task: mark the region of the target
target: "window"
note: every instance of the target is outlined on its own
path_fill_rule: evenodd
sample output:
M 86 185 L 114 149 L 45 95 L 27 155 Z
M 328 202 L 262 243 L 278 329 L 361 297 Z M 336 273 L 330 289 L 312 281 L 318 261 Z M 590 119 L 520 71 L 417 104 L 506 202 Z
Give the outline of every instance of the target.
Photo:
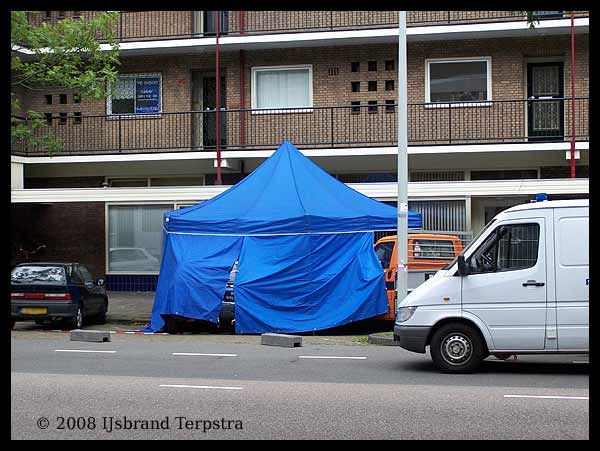
M 455 257 L 453 245 L 452 241 L 448 240 L 418 239 L 414 239 L 412 243 L 413 256 L 416 258 L 427 259 L 449 259 L 451 260 Z
M 368 71 L 377 71 L 377 61 L 369 61 L 368 64 Z
M 284 67 L 274 67 L 252 68 L 252 109 L 258 109 L 279 108 L 312 107 L 312 66 L 288 66 Z
M 390 264 L 393 250 L 395 242 L 391 241 L 389 242 L 383 242 L 377 245 L 375 249 L 375 254 L 376 252 L 377 257 L 381 264 L 383 269 L 388 269 Z
M 59 96 L 59 100 L 60 104 L 67 104 L 67 95 L 65 94 L 60 94 Z
M 351 72 L 360 72 L 360 62 L 352 62 L 351 65 Z
M 533 267 L 537 263 L 539 238 L 539 224 L 534 223 L 530 224 L 517 224 L 498 227 L 478 249 L 469 260 L 472 273 L 485 273 L 518 270 Z
M 44 114 L 47 125 L 51 125 L 52 123 L 52 113 L 46 113 Z
M 368 91 L 377 91 L 377 81 L 369 81 L 368 84 Z
M 360 112 L 360 101 L 351 101 L 352 108 L 351 109 L 351 113 L 359 114 Z
M 132 75 L 120 75 L 107 101 L 107 106 L 108 114 L 156 114 L 162 112 L 162 98 L 161 94 L 162 86 L 162 81 L 161 74 L 136 74 Z
M 385 102 L 386 106 L 385 108 L 386 112 L 390 112 L 390 113 L 395 111 L 395 100 L 386 100 Z
M 360 82 L 358 81 L 356 82 L 351 82 L 351 91 L 354 92 L 360 92 Z
M 74 123 L 76 124 L 80 124 L 82 123 L 82 119 L 81 112 L 74 112 Z
M 395 85 L 394 80 L 386 80 L 385 83 L 385 90 L 388 91 L 394 91 L 395 87 Z
M 377 101 L 368 101 L 368 112 L 371 113 L 376 113 L 378 112 Z
M 59 113 L 60 121 L 59 123 L 63 125 L 67 124 L 67 113 Z
M 173 209 L 173 204 L 167 205 L 108 205 L 108 271 L 120 273 L 158 273 L 162 256 L 163 238 L 162 226 L 163 222 L 163 214 Z
M 52 103 L 52 95 L 45 95 L 46 104 L 49 105 L 53 104 Z
M 486 101 L 491 100 L 491 58 L 482 58 L 481 59 L 449 60 L 432 60 L 426 62 L 426 102 L 449 102 L 472 101 Z
M 388 71 L 393 71 L 394 69 L 394 60 L 386 60 L 385 63 L 385 70 Z

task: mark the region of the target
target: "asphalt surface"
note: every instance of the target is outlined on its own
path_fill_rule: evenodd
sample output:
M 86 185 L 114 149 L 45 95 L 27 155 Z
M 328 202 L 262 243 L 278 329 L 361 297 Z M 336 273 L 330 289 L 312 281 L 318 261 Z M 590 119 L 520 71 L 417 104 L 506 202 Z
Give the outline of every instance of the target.
M 12 413 L 11 430 L 13 439 L 409 439 L 589 439 L 589 367 L 586 356 L 521 356 L 515 361 L 486 360 L 477 375 L 443 375 L 434 368 L 428 355 L 414 354 L 396 347 L 359 344 L 350 339 L 341 342 L 330 337 L 304 337 L 303 348 L 261 347 L 259 336 L 193 335 L 176 336 L 111 334 L 111 343 L 70 342 L 69 334 L 27 329 L 12 332 Z

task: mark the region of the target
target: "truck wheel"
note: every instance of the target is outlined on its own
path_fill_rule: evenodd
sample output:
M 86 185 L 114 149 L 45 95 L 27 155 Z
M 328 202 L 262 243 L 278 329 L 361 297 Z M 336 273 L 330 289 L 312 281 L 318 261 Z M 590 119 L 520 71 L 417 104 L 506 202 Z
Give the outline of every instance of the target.
M 468 373 L 474 371 L 480 364 L 486 351 L 483 343 L 477 330 L 469 325 L 461 323 L 451 323 L 440 327 L 434 334 L 430 343 L 430 352 L 433 362 L 439 370 L 445 373 Z

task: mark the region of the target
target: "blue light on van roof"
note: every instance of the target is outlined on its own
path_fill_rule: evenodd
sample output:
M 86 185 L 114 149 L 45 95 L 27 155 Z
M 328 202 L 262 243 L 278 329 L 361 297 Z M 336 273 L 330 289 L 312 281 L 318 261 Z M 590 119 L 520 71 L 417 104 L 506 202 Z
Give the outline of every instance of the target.
M 547 201 L 547 194 L 545 193 L 536 193 L 536 198 L 535 200 L 536 202 Z

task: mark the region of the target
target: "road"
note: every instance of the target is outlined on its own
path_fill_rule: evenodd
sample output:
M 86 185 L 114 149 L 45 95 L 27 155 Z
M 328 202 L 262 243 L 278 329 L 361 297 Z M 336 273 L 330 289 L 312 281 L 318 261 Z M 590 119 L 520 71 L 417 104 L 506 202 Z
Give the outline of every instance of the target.
M 12 332 L 12 412 L 11 431 L 13 439 L 547 439 L 589 439 L 589 371 L 586 356 L 521 356 L 515 361 L 486 360 L 477 375 L 443 375 L 435 370 L 428 355 L 414 354 L 396 347 L 352 344 L 331 344 L 316 337 L 305 337 L 303 348 L 285 348 L 260 346 L 260 337 L 204 336 L 112 335 L 109 343 L 74 342 L 64 333 L 25 330 Z

